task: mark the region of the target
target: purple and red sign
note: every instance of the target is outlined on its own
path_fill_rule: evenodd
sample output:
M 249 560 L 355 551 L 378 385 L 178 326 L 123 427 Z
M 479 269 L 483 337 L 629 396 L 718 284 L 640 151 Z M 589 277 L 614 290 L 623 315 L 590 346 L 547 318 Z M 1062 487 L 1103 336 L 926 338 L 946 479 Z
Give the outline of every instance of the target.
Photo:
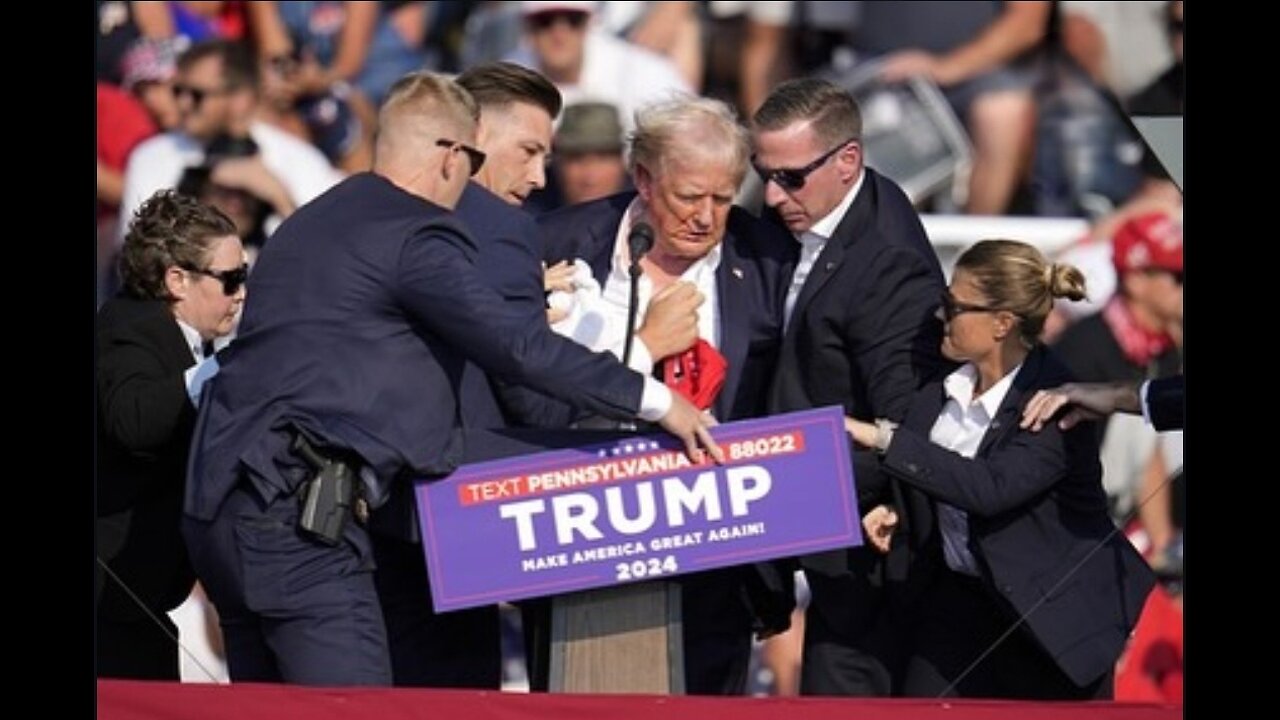
M 861 544 L 862 537 L 846 434 L 840 408 L 831 407 L 721 425 L 711 431 L 727 456 L 724 465 L 691 462 L 676 439 L 668 435 L 637 436 L 614 442 L 466 465 L 443 480 L 416 486 L 419 515 L 435 610 L 444 611 L 607 586 Z

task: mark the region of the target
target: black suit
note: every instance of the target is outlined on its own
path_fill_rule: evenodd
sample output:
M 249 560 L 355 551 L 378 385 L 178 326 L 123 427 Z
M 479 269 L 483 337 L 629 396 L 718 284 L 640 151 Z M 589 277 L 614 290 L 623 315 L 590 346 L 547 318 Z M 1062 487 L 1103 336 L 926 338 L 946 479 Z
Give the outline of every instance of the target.
M 97 466 L 96 553 L 175 636 L 176 629 L 164 613 L 183 603 L 195 581 L 179 531 L 185 465 L 195 416 L 182 375 L 195 358 L 167 302 L 119 297 L 106 302 L 98 313 L 96 330 Z M 99 568 L 95 592 L 97 624 L 97 667 L 99 676 L 147 679 L 179 679 L 178 647 L 128 595 L 114 578 L 106 578 Z
M 735 206 L 730 209 L 715 278 L 719 311 L 719 350 L 727 362 L 725 382 L 711 409 L 716 418 L 725 421 L 761 416 L 764 411 L 765 391 L 774 371 L 781 332 L 781 310 L 786 287 L 785 269 L 793 253 L 792 241 L 781 231 Z M 738 567 L 681 577 L 686 691 L 691 694 L 742 694 L 745 689 L 753 625 L 757 621 L 778 630 L 789 623 L 789 606 L 783 607 L 760 588 L 750 568 Z M 617 236 L 625 211 L 637 194 L 629 192 L 548 213 L 538 218 L 547 264 L 578 258 L 585 261 L 603 290 L 611 271 Z
M 363 484 L 375 509 L 389 494 L 406 490 L 408 478 L 450 473 L 465 455 L 456 393 L 465 358 L 603 414 L 627 418 L 639 408 L 643 378 L 604 356 L 594 356 L 540 324 L 518 324 L 487 312 L 502 301 L 482 283 L 474 268 L 475 244 L 443 209 L 406 192 L 381 176 L 365 173 L 347 179 L 293 214 L 274 235 L 255 266 L 237 342 L 219 356 L 223 367 L 205 395 L 197 423 L 185 503 L 185 530 L 194 564 L 221 613 L 233 679 L 328 684 L 389 684 L 392 679 L 383 618 L 373 584 L 369 534 L 357 522 L 348 522 L 340 545 L 325 546 L 298 533 L 297 490 L 310 471 L 288 448 L 295 433 L 330 455 L 360 466 L 374 482 Z M 403 537 L 413 513 L 389 517 L 376 509 L 372 523 Z
M 1052 422 L 1036 433 L 1018 427 L 1023 406 L 1036 391 L 1071 381 L 1070 373 L 1041 346 L 1027 356 L 971 460 L 931 442 L 928 436 L 946 401 L 941 378 L 920 389 L 881 462 L 888 472 L 914 488 L 968 513 L 969 547 L 981 567 L 981 580 L 972 580 L 945 567 L 934 544 L 935 576 L 930 601 L 922 610 L 914 657 L 907 674 L 907 691 L 913 694 L 937 696 L 1020 617 L 1026 621 L 959 685 L 959 695 L 1057 699 L 1106 696 L 1110 675 L 1155 581 L 1149 567 L 1108 518 L 1095 432 L 1087 423 L 1064 433 Z
M 877 418 L 902 419 L 915 390 L 940 367 L 941 324 L 934 315 L 944 286 L 941 268 L 910 202 L 896 184 L 868 168 L 860 191 L 820 253 L 796 301 L 782 345 L 777 373 L 769 395 L 769 411 L 782 412 L 839 404 L 848 416 L 869 421 Z M 898 667 L 891 657 L 902 646 L 882 586 L 884 562 L 871 548 L 863 547 L 803 557 L 800 562 L 813 592 L 807 616 L 802 691 L 807 694 L 842 695 L 889 695 Z M 896 500 L 892 486 L 883 479 L 874 458 L 862 452 L 853 454 L 860 510 Z

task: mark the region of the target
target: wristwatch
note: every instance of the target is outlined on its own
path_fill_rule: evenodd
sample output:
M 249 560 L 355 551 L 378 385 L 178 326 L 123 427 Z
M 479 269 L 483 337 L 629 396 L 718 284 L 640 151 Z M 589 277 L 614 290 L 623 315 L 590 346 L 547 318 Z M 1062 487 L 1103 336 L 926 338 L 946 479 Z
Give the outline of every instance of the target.
M 892 440 L 893 435 L 899 424 L 886 419 L 881 418 L 875 420 L 874 424 L 877 430 L 874 447 L 879 454 L 884 454 L 887 450 Z

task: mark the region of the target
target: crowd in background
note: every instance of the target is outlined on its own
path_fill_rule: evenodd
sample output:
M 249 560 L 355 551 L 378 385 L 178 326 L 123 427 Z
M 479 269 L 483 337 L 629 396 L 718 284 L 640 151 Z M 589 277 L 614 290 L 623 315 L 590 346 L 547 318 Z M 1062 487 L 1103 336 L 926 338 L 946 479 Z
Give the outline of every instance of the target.
M 250 265 L 285 218 L 345 178 L 373 168 L 377 111 L 398 78 L 415 69 L 456 73 L 504 59 L 535 70 L 556 85 L 564 104 L 555 124 L 544 173 L 485 181 L 490 191 L 499 186 L 535 215 L 604 198 L 636 186 L 625 153 L 640 110 L 682 92 L 721 99 L 750 119 L 780 82 L 809 75 L 839 79 L 873 66 L 886 85 L 920 77 L 937 86 L 967 134 L 972 158 L 944 190 L 914 200 L 920 211 L 1086 218 L 1091 229 L 1060 256 L 1086 271 L 1090 302 L 1082 307 L 1059 306 L 1047 317 L 1043 336 L 1079 381 L 1101 381 L 1161 377 L 1182 372 L 1182 196 L 1168 174 L 1131 131 L 1124 113 L 1183 114 L 1183 19 L 1181 2 L 651 2 L 101 2 L 97 4 L 97 246 L 100 304 L 120 289 L 119 258 L 135 214 L 160 189 L 173 188 L 225 213 Z M 1148 616 L 1165 618 L 1162 640 L 1136 644 L 1117 678 L 1118 697 L 1181 699 L 1180 611 L 1184 496 L 1180 434 L 1157 434 L 1138 417 L 1117 417 L 1098 425 L 1109 510 L 1166 582 L 1148 603 Z M 795 628 L 763 651 L 764 670 L 751 678 L 768 692 L 795 693 Z M 746 188 L 754 178 L 743 164 L 732 189 Z M 220 345 L 231 328 L 220 328 L 204 337 Z

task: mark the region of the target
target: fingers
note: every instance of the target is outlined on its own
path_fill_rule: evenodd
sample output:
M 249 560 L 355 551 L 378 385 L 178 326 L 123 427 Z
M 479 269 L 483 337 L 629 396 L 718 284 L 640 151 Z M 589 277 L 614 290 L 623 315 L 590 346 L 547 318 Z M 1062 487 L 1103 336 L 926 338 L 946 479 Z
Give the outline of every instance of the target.
M 1070 402 L 1069 398 L 1058 390 L 1039 390 L 1024 409 L 1021 427 L 1037 431 L 1065 405 Z
M 560 291 L 569 292 L 574 292 L 573 277 L 575 268 L 566 261 L 561 261 L 550 267 L 543 263 L 544 275 L 544 290 L 548 292 Z
M 1090 419 L 1089 415 L 1079 407 L 1066 414 L 1059 422 L 1059 428 L 1063 430 L 1067 430 L 1073 427 L 1081 421 Z
M 700 441 L 712 458 L 718 464 L 724 464 L 725 456 L 723 451 L 711 435 L 708 426 L 700 423 L 696 428 L 695 431 Z

